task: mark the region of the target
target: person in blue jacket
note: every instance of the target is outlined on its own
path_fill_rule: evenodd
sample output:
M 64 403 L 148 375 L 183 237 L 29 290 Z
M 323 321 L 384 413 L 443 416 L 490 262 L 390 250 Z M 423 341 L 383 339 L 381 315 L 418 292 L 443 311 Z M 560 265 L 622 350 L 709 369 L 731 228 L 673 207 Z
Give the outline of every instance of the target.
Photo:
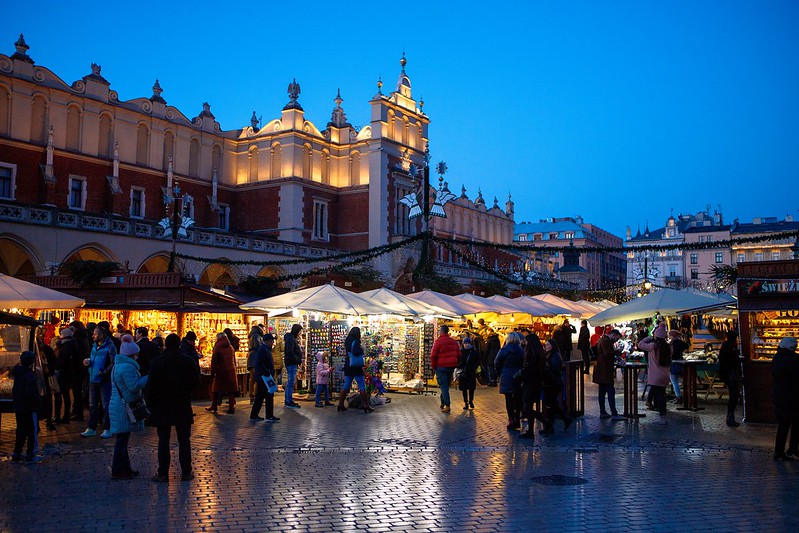
M 110 425 L 110 431 L 116 438 L 111 471 L 112 479 L 118 480 L 131 479 L 138 475 L 138 471 L 134 471 L 131 467 L 128 451 L 128 444 L 131 431 L 143 431 L 143 421 L 132 423 L 128 417 L 125 404 L 133 401 L 141 397 L 142 391 L 148 380 L 148 376 L 141 376 L 136 359 L 139 349 L 131 335 L 124 335 L 121 340 L 120 353 L 116 356 L 111 375 L 112 394 L 109 407 Z
M 93 342 L 89 358 L 84 360 L 84 365 L 89 369 L 89 407 L 90 415 L 87 429 L 80 435 L 84 437 L 92 437 L 97 435 L 97 428 L 99 420 L 100 406 L 102 401 L 104 432 L 99 436 L 109 439 L 112 435 L 109 428 L 110 424 L 108 412 L 111 395 L 111 386 L 110 377 L 117 351 L 110 337 L 110 333 L 99 325 L 93 331 Z

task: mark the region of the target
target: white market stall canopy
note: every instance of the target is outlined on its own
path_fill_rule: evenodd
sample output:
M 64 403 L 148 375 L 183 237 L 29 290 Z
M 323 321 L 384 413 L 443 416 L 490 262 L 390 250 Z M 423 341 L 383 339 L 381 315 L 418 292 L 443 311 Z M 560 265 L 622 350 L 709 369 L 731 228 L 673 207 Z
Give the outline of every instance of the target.
M 374 300 L 370 300 L 350 291 L 328 284 L 299 290 L 268 298 L 249 302 L 239 306 L 244 310 L 271 311 L 291 309 L 352 315 L 400 314 L 386 305 Z
M 522 308 L 526 308 L 531 315 L 538 316 L 546 316 L 567 315 L 572 313 L 572 310 L 559 304 L 546 301 L 533 297 L 524 295 L 513 299 L 512 301 L 518 303 Z
M 85 300 L 57 291 L 2 274 L 0 274 L 0 308 L 9 309 L 13 308 L 28 309 L 67 309 L 81 307 L 85 304 Z
M 396 309 L 395 313 L 401 314 L 405 316 L 413 316 L 417 317 L 428 316 L 437 316 L 449 318 L 454 318 L 453 315 L 446 310 L 423 302 L 386 288 L 380 288 L 372 290 L 358 293 L 359 296 L 379 302 L 393 309 Z
M 576 317 L 580 317 L 587 313 L 592 314 L 594 312 L 589 312 L 586 308 L 573 301 L 569 300 L 547 293 L 534 296 L 532 298 L 546 303 L 555 305 L 568 310 L 569 311 L 562 313 L 572 315 Z
M 419 292 L 406 295 L 409 297 L 427 304 L 432 305 L 447 311 L 450 315 L 460 316 L 476 314 L 482 312 L 480 306 L 459 298 L 429 290 L 424 290 Z
M 514 311 L 505 311 L 501 309 L 503 306 L 489 299 L 470 293 L 463 293 L 453 297 L 464 301 L 476 308 L 480 309 L 480 313 L 499 313 L 516 312 Z
M 677 290 L 666 288 L 632 300 L 601 312 L 591 317 L 591 323 L 597 325 L 626 322 L 650 317 L 659 312 L 663 315 L 674 315 L 681 314 L 687 309 L 706 308 L 714 304 L 718 305 L 721 299 L 727 299 L 731 305 L 735 300 L 731 297 L 712 294 L 699 291 Z

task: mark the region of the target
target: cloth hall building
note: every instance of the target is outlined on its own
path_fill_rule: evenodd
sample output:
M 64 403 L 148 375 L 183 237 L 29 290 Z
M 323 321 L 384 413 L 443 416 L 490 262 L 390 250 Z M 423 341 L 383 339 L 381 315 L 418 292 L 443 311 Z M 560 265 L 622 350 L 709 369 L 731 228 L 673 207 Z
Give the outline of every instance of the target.
M 423 102 L 414 100 L 404 57 L 396 86 L 384 93 L 381 82 L 370 102 L 371 122 L 357 128 L 348 122 L 339 93 L 329 121 L 323 128 L 307 119 L 300 101 L 300 84 L 293 80 L 288 86 L 288 101 L 280 115 L 260 126 L 255 116 L 246 127 L 223 131 L 207 102 L 194 118 L 169 104 L 157 79 L 150 96 L 123 100 L 94 63 L 89 74 L 70 84 L 33 60 L 21 35 L 11 56 L 0 55 L 0 272 L 18 276 L 48 274 L 59 264 L 77 259 L 119 262 L 133 272 L 164 272 L 172 243 L 159 223 L 172 208 L 195 221 L 177 240 L 179 252 L 194 257 L 222 257 L 234 260 L 325 257 L 338 251 L 361 250 L 398 241 L 421 231 L 418 219 L 408 221 L 408 208 L 397 201 L 421 186 L 409 169 L 424 166 L 430 120 L 423 110 Z M 511 242 L 513 223 L 512 202 L 508 213 L 464 197 L 458 203 L 459 233 L 476 240 Z M 179 268 L 202 284 L 224 287 L 245 275 L 276 275 L 307 266 L 271 268 L 209 266 L 200 261 L 184 260 Z M 378 266 L 390 286 L 418 257 L 418 250 L 402 249 L 382 257 Z M 474 277 L 489 276 L 475 270 Z

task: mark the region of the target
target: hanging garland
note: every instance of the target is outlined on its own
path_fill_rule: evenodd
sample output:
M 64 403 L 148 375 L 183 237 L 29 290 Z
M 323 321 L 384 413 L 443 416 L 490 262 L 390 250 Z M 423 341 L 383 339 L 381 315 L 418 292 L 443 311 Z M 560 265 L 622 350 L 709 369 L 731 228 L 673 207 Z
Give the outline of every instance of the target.
M 246 260 L 234 260 L 222 258 L 213 258 L 194 256 L 186 254 L 176 253 L 175 257 L 187 260 L 191 260 L 211 264 L 234 265 L 241 266 L 248 265 L 265 267 L 274 266 L 286 266 L 315 263 L 326 261 L 338 261 L 342 259 L 353 257 L 360 257 L 365 255 L 376 256 L 373 254 L 382 255 L 413 243 L 425 237 L 424 232 L 395 243 L 391 243 L 368 249 L 342 253 L 323 257 L 270 261 Z
M 622 253 L 648 251 L 691 250 L 703 250 L 730 247 L 737 244 L 757 243 L 795 238 L 799 238 L 799 230 L 793 230 L 773 234 L 748 237 L 737 237 L 723 240 L 707 242 L 664 244 L 636 245 L 617 247 L 605 246 L 583 247 L 576 247 L 580 253 Z M 461 239 L 446 239 L 453 244 L 480 247 L 506 251 L 539 252 L 549 253 L 569 251 L 575 247 L 569 246 L 553 246 L 516 243 L 508 244 L 500 244 L 481 241 Z M 435 239 L 442 239 L 440 236 Z
M 336 262 L 336 265 L 318 266 L 305 271 L 272 278 L 277 283 L 328 273 L 332 268 L 345 268 L 361 264 L 424 239 L 430 239 L 448 250 L 471 266 L 506 282 L 516 285 L 527 283 L 512 278 L 498 271 L 483 265 L 480 261 L 461 251 L 459 246 L 486 248 L 503 251 L 542 252 L 563 252 L 574 248 L 570 246 L 533 246 L 515 243 L 505 245 L 481 241 L 447 238 L 423 232 L 395 243 L 391 243 L 368 249 L 342 253 L 320 258 L 307 258 L 275 261 L 235 260 L 201 257 L 177 253 L 176 257 L 210 264 L 268 266 L 285 266 L 325 262 Z M 729 247 L 736 244 L 765 242 L 799 237 L 799 231 L 794 230 L 768 235 L 734 238 L 713 242 L 652 245 L 629 247 L 578 247 L 580 253 L 624 253 L 632 251 L 698 250 Z

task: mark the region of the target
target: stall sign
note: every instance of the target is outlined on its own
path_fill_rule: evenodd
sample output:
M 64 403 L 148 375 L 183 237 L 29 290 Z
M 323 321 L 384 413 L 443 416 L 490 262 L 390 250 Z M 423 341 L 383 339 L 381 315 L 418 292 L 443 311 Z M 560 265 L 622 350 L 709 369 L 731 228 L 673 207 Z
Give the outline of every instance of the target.
M 749 295 L 768 294 L 795 293 L 799 292 L 799 280 L 795 279 L 763 279 L 759 280 L 742 280 L 743 293 Z

